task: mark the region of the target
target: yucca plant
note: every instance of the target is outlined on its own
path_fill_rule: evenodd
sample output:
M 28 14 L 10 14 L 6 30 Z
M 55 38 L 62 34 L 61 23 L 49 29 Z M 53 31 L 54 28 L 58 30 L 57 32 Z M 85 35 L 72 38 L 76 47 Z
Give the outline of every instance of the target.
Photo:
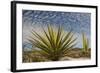
M 83 50 L 82 48 L 83 53 L 87 53 L 89 48 L 89 43 L 88 38 L 84 35 L 86 34 L 82 33 L 82 37 L 83 41 L 82 40 L 83 44 Z
M 64 32 L 63 28 L 61 26 L 57 27 L 59 28 L 55 30 L 55 28 L 53 26 L 49 25 L 47 26 L 47 30 L 43 28 L 43 33 L 42 31 L 43 35 L 40 34 L 33 30 L 32 31 L 32 36 L 29 36 L 31 37 L 27 40 L 29 40 L 31 44 L 34 44 L 32 45 L 40 49 L 38 52 L 42 55 L 40 56 L 42 56 L 49 60 L 56 61 L 57 61 L 61 58 L 65 56 L 66 52 L 71 48 L 73 48 L 76 44 L 76 38 L 75 38 L 73 33 L 71 31 L 69 32 Z

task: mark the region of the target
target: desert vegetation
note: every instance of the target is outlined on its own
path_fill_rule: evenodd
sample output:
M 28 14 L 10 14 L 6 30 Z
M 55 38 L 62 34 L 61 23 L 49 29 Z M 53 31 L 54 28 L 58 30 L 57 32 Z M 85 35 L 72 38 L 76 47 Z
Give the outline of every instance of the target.
M 66 32 L 62 29 L 64 28 L 60 26 L 56 29 L 54 29 L 54 27 L 50 25 L 49 26 L 48 24 L 47 29 L 44 29 L 43 27 L 43 32 L 42 32 L 43 34 L 42 35 L 37 32 L 33 30 L 32 30 L 31 34 L 32 32 L 32 37 L 31 35 L 28 39 L 28 41 L 35 47 L 39 49 L 34 49 L 31 51 L 23 51 L 23 62 L 27 63 L 28 62 L 38 62 L 53 61 L 68 60 L 70 60 L 82 58 L 88 58 L 88 60 L 91 56 L 91 49 L 89 48 L 89 44 L 88 39 L 87 39 L 85 34 L 83 32 L 82 35 L 82 41 L 83 47 L 81 48 L 75 48 L 75 46 L 78 42 L 77 43 L 77 38 L 75 37 L 73 32 L 72 31 Z

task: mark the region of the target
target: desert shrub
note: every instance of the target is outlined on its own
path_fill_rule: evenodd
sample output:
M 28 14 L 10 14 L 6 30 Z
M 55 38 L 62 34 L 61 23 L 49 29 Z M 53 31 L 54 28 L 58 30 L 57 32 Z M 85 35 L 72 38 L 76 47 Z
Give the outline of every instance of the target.
M 29 39 L 28 39 L 31 44 L 36 47 L 40 49 L 38 50 L 42 50 L 40 51 L 37 50 L 39 54 L 40 52 L 41 56 L 45 57 L 46 59 L 54 61 L 58 61 L 60 58 L 65 56 L 67 50 L 69 50 L 69 49 L 74 47 L 76 45 L 75 40 L 76 42 L 76 38 L 75 38 L 73 33 L 71 31 L 69 32 L 65 32 L 61 26 L 58 27 L 56 31 L 54 27 L 53 29 L 53 26 L 49 25 L 47 26 L 47 30 L 43 28 L 43 32 L 40 32 L 44 34 L 42 35 L 37 32 L 33 30 L 32 31 L 32 37 L 31 35 Z

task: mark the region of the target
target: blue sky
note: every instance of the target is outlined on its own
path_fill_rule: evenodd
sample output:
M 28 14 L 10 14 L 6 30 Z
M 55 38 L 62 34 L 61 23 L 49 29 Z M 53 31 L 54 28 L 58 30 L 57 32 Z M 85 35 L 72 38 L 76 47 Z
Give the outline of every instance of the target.
M 82 32 L 84 32 L 89 40 L 90 43 L 91 39 L 90 41 L 91 30 L 90 32 L 91 28 L 91 15 L 90 13 L 86 13 L 70 12 L 65 12 L 51 11 L 47 11 L 31 10 L 23 10 L 22 13 L 23 22 L 22 20 L 23 26 L 23 44 L 24 44 L 28 45 L 26 44 L 27 42 L 26 36 L 27 37 L 31 34 L 29 33 L 31 30 L 31 28 L 40 28 L 41 26 L 46 27 L 44 26 L 49 24 L 57 26 L 62 25 L 65 31 L 68 31 L 72 30 L 76 35 L 77 38 L 78 36 L 78 41 L 79 43 L 75 46 L 78 47 L 82 47 Z

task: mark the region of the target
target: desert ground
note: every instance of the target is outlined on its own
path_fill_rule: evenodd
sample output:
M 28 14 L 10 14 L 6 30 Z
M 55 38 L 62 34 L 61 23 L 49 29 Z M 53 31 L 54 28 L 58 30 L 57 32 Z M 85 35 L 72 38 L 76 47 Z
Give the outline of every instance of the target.
M 91 59 L 91 49 L 87 49 L 89 50 L 86 52 L 82 52 L 82 49 L 78 48 L 73 48 L 75 49 L 71 49 L 66 53 L 68 54 L 64 54 L 66 55 L 58 60 L 59 61 L 64 61 L 77 60 L 84 60 Z M 46 57 L 40 56 L 42 55 L 34 50 L 32 51 L 23 51 L 23 60 L 22 58 L 23 62 L 23 63 L 27 63 L 36 62 L 47 62 L 52 61 L 45 58 Z

